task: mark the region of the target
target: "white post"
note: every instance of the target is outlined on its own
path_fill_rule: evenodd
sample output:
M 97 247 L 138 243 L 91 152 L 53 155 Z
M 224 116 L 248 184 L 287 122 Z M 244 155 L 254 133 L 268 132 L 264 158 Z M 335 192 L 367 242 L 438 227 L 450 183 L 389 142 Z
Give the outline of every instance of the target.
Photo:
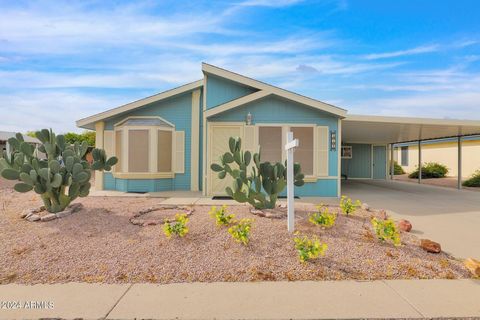
M 390 144 L 390 179 L 393 180 L 394 178 L 394 143 Z
M 421 140 L 419 140 L 418 143 L 418 167 L 419 171 L 418 178 L 418 183 L 420 184 L 422 180 L 422 156 L 421 151 L 422 153 L 421 144 Z
M 288 217 L 288 232 L 292 233 L 294 230 L 294 159 L 293 154 L 294 150 L 298 145 L 298 139 L 293 139 L 293 132 L 287 132 L 287 144 L 285 145 L 285 149 L 287 152 L 287 203 L 288 213 L 287 211 Z
M 461 141 L 462 137 L 460 136 L 458 136 L 458 183 L 457 187 L 458 189 L 462 189 L 462 139 Z

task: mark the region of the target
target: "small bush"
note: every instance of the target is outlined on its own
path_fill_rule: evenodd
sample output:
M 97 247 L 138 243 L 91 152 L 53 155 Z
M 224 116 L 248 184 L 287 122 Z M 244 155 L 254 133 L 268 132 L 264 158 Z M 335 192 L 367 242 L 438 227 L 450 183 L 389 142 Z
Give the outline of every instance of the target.
M 327 228 L 328 228 L 332 227 L 335 223 L 336 218 L 336 214 L 334 213 L 330 213 L 328 209 L 322 205 L 321 205 L 317 207 L 318 211 L 309 215 L 309 221 L 314 224 Z
M 477 170 L 469 179 L 463 182 L 463 186 L 470 187 L 480 187 L 480 170 Z
M 234 220 L 235 216 L 234 214 L 228 214 L 226 205 L 224 205 L 220 208 L 218 210 L 216 206 L 212 206 L 210 212 L 209 210 L 209 215 L 213 218 L 215 219 L 217 227 L 218 226 L 224 226 L 228 225 Z
M 188 223 L 189 219 L 186 214 L 176 214 L 175 219 L 172 223 L 166 219 L 163 226 L 163 230 L 167 238 L 171 238 L 172 235 L 176 235 L 181 237 L 185 236 L 188 232 L 189 230 L 187 226 L 185 225 Z
M 401 175 L 406 173 L 402 167 L 402 166 L 399 165 L 397 161 L 394 161 L 394 175 Z
M 342 196 L 340 202 L 340 207 L 343 213 L 347 215 L 354 213 L 357 209 L 357 208 L 361 207 L 361 202 L 358 200 L 354 202 L 349 198 L 345 196 Z
M 302 237 L 296 237 L 293 239 L 295 243 L 295 248 L 298 253 L 299 260 L 303 263 L 307 262 L 309 260 L 318 258 L 321 254 L 323 256 L 328 247 L 326 243 L 320 243 L 319 239 L 315 236 L 309 239 L 306 235 Z
M 235 221 L 233 226 L 228 229 L 228 231 L 236 242 L 242 243 L 243 245 L 247 245 L 249 242 L 250 233 L 252 222 L 253 224 L 253 219 L 242 219 L 239 221 Z
M 448 168 L 444 165 L 438 163 L 432 162 L 422 165 L 422 178 L 426 179 L 433 178 L 441 178 L 445 177 L 448 173 Z M 419 173 L 418 167 L 415 171 L 409 174 L 409 178 L 416 179 L 418 179 Z
M 371 222 L 375 231 L 377 238 L 383 242 L 386 241 L 390 241 L 396 246 L 401 246 L 400 234 L 396 226 L 395 222 L 391 219 L 384 220 L 382 219 L 372 218 Z

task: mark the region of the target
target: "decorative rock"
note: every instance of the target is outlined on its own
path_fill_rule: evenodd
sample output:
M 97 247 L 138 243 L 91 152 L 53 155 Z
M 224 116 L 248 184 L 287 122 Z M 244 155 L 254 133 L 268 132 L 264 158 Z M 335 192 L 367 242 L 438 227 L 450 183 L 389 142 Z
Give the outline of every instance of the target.
M 430 253 L 440 253 L 441 251 L 441 246 L 439 243 L 426 239 L 421 239 L 421 243 L 420 245 L 422 249 Z
M 480 277 L 480 261 L 477 260 L 472 258 L 468 258 L 470 259 L 466 259 L 464 262 L 465 267 L 475 276 L 478 277 Z
M 407 220 L 400 220 L 398 224 L 398 228 L 402 231 L 406 232 L 410 232 L 412 228 L 412 224 Z
M 41 221 L 43 222 L 46 221 L 50 221 L 56 219 L 57 217 L 55 213 L 51 213 L 41 217 Z
M 39 220 L 42 218 L 37 214 L 33 214 L 33 213 L 27 217 L 26 220 L 31 221 L 29 222 L 34 222 Z
M 146 226 L 154 226 L 158 224 L 158 221 L 150 220 L 149 220 L 143 223 L 144 228 Z
M 361 208 L 362 209 L 368 211 L 370 211 L 370 206 L 366 203 L 362 203 Z
M 23 211 L 20 216 L 22 219 L 25 218 L 26 218 L 32 214 L 34 213 L 30 210 L 32 209 L 27 209 Z
M 74 211 L 66 209 L 68 210 L 66 210 L 62 211 L 55 214 L 57 218 L 62 218 L 67 216 L 73 213 L 73 212 Z

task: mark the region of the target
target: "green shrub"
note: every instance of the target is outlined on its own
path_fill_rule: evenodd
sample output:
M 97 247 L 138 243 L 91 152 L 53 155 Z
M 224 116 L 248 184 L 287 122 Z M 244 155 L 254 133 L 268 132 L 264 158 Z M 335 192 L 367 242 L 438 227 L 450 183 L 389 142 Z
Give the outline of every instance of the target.
M 480 170 L 477 170 L 469 179 L 463 182 L 463 186 L 470 187 L 480 187 Z
M 401 175 L 406 173 L 402 167 L 402 166 L 399 165 L 397 161 L 394 161 L 394 175 Z
M 343 213 L 347 215 L 347 216 L 352 213 L 353 213 L 361 206 L 361 202 L 358 200 L 354 202 L 349 198 L 345 196 L 342 196 L 340 200 L 340 207 Z
M 240 221 L 236 221 L 234 225 L 228 229 L 228 231 L 234 239 L 235 241 L 244 244 L 242 245 L 247 245 L 249 242 L 250 233 L 252 222 L 253 224 L 253 219 L 241 219 Z
M 188 223 L 189 219 L 186 214 L 176 214 L 174 222 L 170 222 L 167 218 L 165 221 L 163 226 L 163 230 L 167 238 L 171 238 L 172 235 L 176 235 L 180 237 L 184 236 L 188 233 L 189 229 L 186 225 Z
M 314 224 L 327 228 L 328 228 L 332 227 L 335 223 L 336 218 L 336 214 L 334 213 L 330 213 L 328 209 L 322 205 L 316 207 L 318 211 L 309 215 L 309 221 Z
M 326 243 L 320 243 L 319 239 L 315 235 L 311 238 L 304 236 L 300 237 L 296 237 L 293 239 L 295 243 L 295 248 L 298 254 L 299 259 L 303 264 L 309 260 L 318 258 L 320 254 L 323 256 L 328 247 Z
M 445 177 L 448 173 L 448 168 L 444 165 L 438 163 L 432 162 L 430 162 L 423 165 L 422 166 L 422 178 L 424 179 L 435 178 L 441 178 Z M 412 178 L 417 179 L 419 175 L 419 172 L 418 167 L 415 171 L 409 174 L 409 178 Z
M 218 210 L 216 206 L 212 206 L 210 212 L 209 210 L 209 215 L 216 220 L 216 225 L 219 226 L 224 226 L 228 225 L 234 220 L 235 216 L 234 214 L 228 214 L 226 205 L 224 205 L 220 208 Z
M 395 223 L 392 219 L 388 219 L 384 220 L 382 219 L 372 218 L 371 222 L 375 231 L 377 238 L 383 242 L 386 241 L 390 241 L 396 246 L 401 246 L 400 234 Z

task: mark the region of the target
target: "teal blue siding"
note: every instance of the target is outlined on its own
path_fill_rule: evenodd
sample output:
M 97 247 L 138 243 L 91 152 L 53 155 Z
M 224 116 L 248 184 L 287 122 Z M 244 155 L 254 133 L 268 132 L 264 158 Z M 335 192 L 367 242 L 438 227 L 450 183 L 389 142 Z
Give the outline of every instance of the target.
M 199 164 L 199 180 L 198 182 L 199 190 L 203 189 L 202 183 L 203 177 L 203 125 L 204 127 L 203 120 L 203 103 L 204 91 L 203 89 L 201 94 L 200 101 L 200 108 L 199 113 L 200 111 L 200 118 L 199 116 L 200 121 L 199 130 Z
M 183 190 L 181 189 L 176 189 L 174 183 L 175 179 L 120 179 L 114 178 L 112 174 L 108 172 L 109 173 L 104 173 L 104 190 L 114 190 L 126 192 L 156 192 L 160 191 Z
M 207 75 L 207 95 L 206 99 L 207 105 L 207 109 L 213 108 L 224 103 L 228 102 L 258 91 L 258 90 L 229 80 L 211 75 Z
M 386 147 L 384 146 L 373 146 L 373 179 L 386 179 Z
M 183 94 L 164 100 L 149 104 L 143 107 L 133 110 L 130 112 L 110 118 L 105 121 L 105 126 L 106 130 L 112 130 L 115 124 L 130 116 L 158 116 L 174 124 L 177 131 L 185 131 L 185 174 L 175 174 L 175 179 L 157 179 L 164 181 L 161 188 L 166 189 L 169 185 L 172 190 L 190 190 L 191 180 L 191 124 L 192 102 L 192 96 L 191 91 Z M 127 191 L 145 192 L 144 190 L 156 191 L 160 187 L 152 181 L 157 181 L 152 179 L 146 180 L 128 180 L 128 185 L 117 181 L 122 179 L 116 179 L 115 188 L 118 190 Z M 107 186 L 113 186 L 110 181 Z M 174 181 L 168 182 L 165 180 L 172 180 Z
M 243 122 L 249 111 L 252 115 L 254 124 L 268 123 L 289 124 L 312 124 L 324 126 L 328 126 L 330 130 L 338 131 L 338 118 L 327 113 L 301 104 L 277 97 L 271 96 L 225 112 L 210 118 L 210 122 Z M 296 194 L 300 196 L 337 196 L 337 179 L 331 179 L 329 180 L 319 180 L 315 183 L 307 183 L 302 187 L 296 189 Z M 338 151 L 339 145 L 337 140 L 337 151 L 329 151 L 329 175 L 333 177 L 338 177 Z
M 352 146 L 352 159 L 342 159 L 342 175 L 346 175 L 350 178 L 371 178 L 372 172 L 371 168 L 372 166 L 372 146 L 369 144 L 343 144 L 346 146 Z

